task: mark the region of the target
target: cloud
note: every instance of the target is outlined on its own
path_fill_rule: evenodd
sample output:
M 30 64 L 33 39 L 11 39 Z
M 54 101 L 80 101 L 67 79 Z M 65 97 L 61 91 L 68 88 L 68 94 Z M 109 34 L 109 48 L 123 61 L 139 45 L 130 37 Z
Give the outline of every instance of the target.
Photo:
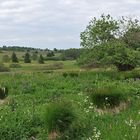
M 52 47 L 62 48 L 79 47 L 80 41 L 79 37 L 81 31 L 83 31 L 90 20 L 93 16 L 99 17 L 103 13 L 108 14 L 108 13 L 115 17 L 126 16 L 136 16 L 140 15 L 139 5 L 140 1 L 138 0 L 116 0 L 118 1 L 110 0 L 105 0 L 107 1 L 101 0 L 96 1 L 94 0 L 82 0 L 78 1 L 74 0 L 26 0 L 22 1 L 16 0 L 0 0 L 0 45 L 15 45 L 26 46 L 46 48 L 54 48 Z

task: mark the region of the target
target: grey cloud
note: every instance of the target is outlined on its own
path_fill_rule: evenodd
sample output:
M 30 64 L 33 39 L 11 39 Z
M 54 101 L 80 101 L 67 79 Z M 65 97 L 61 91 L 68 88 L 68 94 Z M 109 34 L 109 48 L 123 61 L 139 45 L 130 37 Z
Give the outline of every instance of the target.
M 19 0 L 0 0 L 0 45 L 16 45 L 36 47 L 47 48 L 51 48 L 55 47 L 60 48 L 79 47 L 80 41 L 79 37 L 81 30 L 82 32 L 90 20 L 93 16 L 99 17 L 102 13 L 109 14 L 116 17 L 125 16 L 139 16 L 140 12 L 139 8 L 140 2 L 139 0 L 116 0 L 118 1 L 110 0 L 105 0 L 107 1 L 101 0 L 96 1 L 94 0 L 79 0 L 81 1 L 75 0 L 23 0 L 25 1 Z

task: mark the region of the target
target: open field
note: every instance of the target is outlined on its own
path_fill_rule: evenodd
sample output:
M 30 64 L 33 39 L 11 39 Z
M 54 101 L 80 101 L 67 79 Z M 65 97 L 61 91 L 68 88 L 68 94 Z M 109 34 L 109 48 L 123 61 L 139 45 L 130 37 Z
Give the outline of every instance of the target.
M 136 71 L 119 73 L 115 71 L 109 71 L 101 70 L 89 71 L 81 70 L 75 63 L 75 61 L 69 61 L 57 62 L 49 61 L 45 64 L 40 65 L 36 63 L 28 64 L 21 63 L 22 68 L 12 68 L 10 73 L 0 73 L 0 83 L 1 87 L 8 87 L 9 90 L 8 97 L 3 100 L 0 100 L 0 139 L 5 140 L 46 140 L 50 139 L 71 140 L 140 140 L 140 81 L 138 76 L 140 76 L 140 71 Z M 93 101 L 94 94 L 98 91 L 94 89 L 100 89 L 101 94 L 106 92 L 106 87 L 110 87 L 114 90 L 109 90 L 112 94 L 110 98 L 110 93 L 107 93 L 105 100 L 109 98 L 113 100 L 112 104 L 117 101 L 113 99 L 118 99 L 119 103 L 117 106 L 107 106 L 103 108 L 97 105 L 102 105 L 103 102 L 106 103 L 106 101 L 97 99 L 96 101 Z M 63 63 L 63 67 L 59 69 L 55 70 L 48 69 L 47 67 L 55 63 Z M 60 122 L 50 124 L 53 119 L 61 116 L 62 117 Z M 123 97 L 123 99 L 119 99 L 116 95 Z M 58 109 L 62 109 L 60 115 Z M 66 113 L 63 118 L 62 115 L 65 111 Z M 64 125 L 69 122 L 68 126 Z M 63 126 L 61 123 L 64 121 Z M 8 66 L 10 64 L 4 64 Z M 121 89 L 116 91 L 115 89 Z M 70 104 L 70 107 L 66 104 Z M 50 114 L 47 114 L 48 110 Z M 73 119 L 70 119 L 71 115 Z

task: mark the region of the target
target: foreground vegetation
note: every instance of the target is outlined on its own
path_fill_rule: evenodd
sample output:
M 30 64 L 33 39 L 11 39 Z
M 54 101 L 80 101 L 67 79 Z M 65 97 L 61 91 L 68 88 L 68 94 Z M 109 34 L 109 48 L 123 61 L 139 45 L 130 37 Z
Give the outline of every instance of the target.
M 7 87 L 9 90 L 8 94 L 4 100 L 0 100 L 0 138 L 3 140 L 23 140 L 30 139 L 45 140 L 49 139 L 72 140 L 99 140 L 97 139 L 106 140 L 118 140 L 122 139 L 131 140 L 140 140 L 140 107 L 140 74 L 139 70 L 130 72 L 117 73 L 117 71 L 109 71 L 99 70 L 101 71 L 87 72 L 60 72 L 42 73 L 38 72 L 24 73 L 13 73 L 13 72 L 1 74 L 0 83 L 1 87 Z

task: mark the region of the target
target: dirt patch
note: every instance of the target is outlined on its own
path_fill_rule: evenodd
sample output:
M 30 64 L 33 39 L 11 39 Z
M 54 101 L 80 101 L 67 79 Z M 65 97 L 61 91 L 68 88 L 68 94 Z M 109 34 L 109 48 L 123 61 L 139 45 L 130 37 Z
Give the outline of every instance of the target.
M 3 99 L 5 100 L 0 100 L 0 105 L 8 104 L 9 103 L 8 99 Z
M 49 140 L 54 140 L 59 137 L 59 134 L 56 132 L 51 132 L 48 136 Z
M 129 100 L 128 102 L 126 102 L 120 103 L 120 105 L 116 107 L 112 108 L 95 108 L 95 111 L 99 113 L 101 115 L 110 113 L 111 114 L 118 114 L 122 111 L 123 111 L 128 108 L 131 104 Z

